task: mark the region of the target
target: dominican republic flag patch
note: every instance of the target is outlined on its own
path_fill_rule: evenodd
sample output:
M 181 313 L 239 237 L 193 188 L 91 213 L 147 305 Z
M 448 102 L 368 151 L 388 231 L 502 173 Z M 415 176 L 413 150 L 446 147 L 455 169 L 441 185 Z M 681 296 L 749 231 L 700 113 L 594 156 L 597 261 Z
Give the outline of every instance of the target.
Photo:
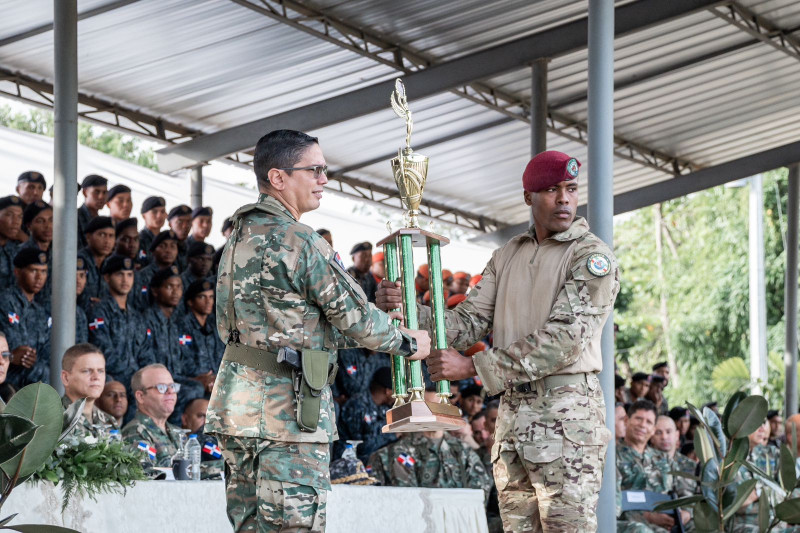
M 146 295 L 148 291 L 148 288 L 145 286 L 144 285 L 141 289 L 141 294 L 145 294 Z
M 147 257 L 147 253 L 142 249 L 140 249 L 138 255 L 139 259 L 144 259 Z
M 150 338 L 152 334 L 150 328 L 147 328 L 146 332 L 147 338 Z
M 144 452 L 146 452 L 150 460 L 156 460 L 156 448 L 144 441 L 140 441 L 137 446 L 138 449 Z
M 178 338 L 180 344 L 183 345 L 191 345 L 192 343 L 192 337 L 188 335 L 185 334 Z
M 346 371 L 348 375 L 353 376 L 357 373 L 357 369 L 356 365 L 350 365 L 346 367 Z
M 344 264 L 342 261 L 340 256 L 338 252 L 336 252 L 334 256 L 334 260 L 344 271 L 345 267 Z
M 89 329 L 93 331 L 97 330 L 104 327 L 105 323 L 104 318 L 98 317 L 95 320 L 90 323 L 89 324 Z
M 202 450 L 204 453 L 209 455 L 215 459 L 218 459 L 222 457 L 221 450 L 217 445 L 210 441 L 205 443 Z
M 367 423 L 372 423 L 374 419 L 374 417 L 369 414 L 365 414 L 364 417 L 364 421 Z
M 397 458 L 397 462 L 402 465 L 410 468 L 414 466 L 416 462 L 414 458 L 410 455 L 406 454 L 400 454 Z
M 8 320 L 10 324 L 19 324 L 20 321 L 19 316 L 17 313 L 10 312 L 9 314 L 8 312 Z

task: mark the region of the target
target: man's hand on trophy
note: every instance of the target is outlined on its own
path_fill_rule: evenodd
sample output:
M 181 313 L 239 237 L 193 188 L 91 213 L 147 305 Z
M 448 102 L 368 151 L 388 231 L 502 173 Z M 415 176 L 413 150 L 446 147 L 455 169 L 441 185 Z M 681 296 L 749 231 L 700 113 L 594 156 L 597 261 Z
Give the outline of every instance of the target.
M 387 313 L 392 310 L 398 309 L 402 310 L 403 304 L 401 285 L 399 281 L 394 283 L 387 280 L 382 280 L 376 292 L 376 306 L 383 311 Z
M 449 380 L 454 381 L 476 376 L 477 374 L 472 358 L 461 355 L 459 352 L 451 348 L 437 350 L 433 350 L 426 361 L 429 372 L 433 381 Z
M 426 359 L 429 355 L 431 351 L 431 339 L 429 333 L 424 330 L 411 330 L 401 327 L 401 330 L 415 339 L 417 346 L 417 351 L 411 356 L 407 358 L 410 360 L 419 360 Z

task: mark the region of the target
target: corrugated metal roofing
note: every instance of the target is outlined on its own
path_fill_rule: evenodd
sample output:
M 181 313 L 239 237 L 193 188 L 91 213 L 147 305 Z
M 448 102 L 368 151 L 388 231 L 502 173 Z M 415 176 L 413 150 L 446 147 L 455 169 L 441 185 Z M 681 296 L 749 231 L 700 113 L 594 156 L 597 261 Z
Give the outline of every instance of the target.
M 393 77 L 395 70 L 228 1 L 141 0 L 79 23 L 79 77 L 81 90 L 209 133 L 318 101 Z M 707 167 L 800 139 L 800 90 L 800 62 L 705 10 L 701 12 L 615 39 L 615 78 L 618 83 L 646 78 L 615 91 L 615 132 L 621 137 Z M 478 51 L 586 16 L 587 1 L 471 0 L 321 0 L 300 2 L 442 61 Z M 431 158 L 426 198 L 513 224 L 527 219 L 527 210 L 521 201 L 520 176 L 530 152 L 529 126 L 521 121 L 511 121 L 420 150 Z M 312 132 L 320 136 L 331 167 L 348 167 L 395 152 L 403 140 L 403 124 L 387 106 L 385 110 Z M 496 122 L 503 115 L 450 93 L 410 102 L 416 120 L 412 146 Z M 587 54 L 585 50 L 552 59 L 549 65 L 548 103 L 571 102 L 557 111 L 575 120 L 586 121 Z M 52 31 L 0 47 L 0 66 L 52 81 Z M 53 20 L 51 0 L 0 0 L 0 40 Z M 793 0 L 739 0 L 739 4 L 785 29 L 800 27 L 800 3 Z M 669 174 L 619 158 L 615 160 L 615 194 L 671 178 Z M 526 100 L 530 95 L 530 68 L 523 68 L 483 81 Z M 392 184 L 388 161 L 353 170 L 349 175 L 384 186 Z M 587 160 L 587 147 L 550 132 L 547 146 Z M 734 46 L 742 48 L 651 78 L 653 72 Z M 80 12 L 109 2 L 79 0 Z M 591 170 L 584 163 L 582 175 Z

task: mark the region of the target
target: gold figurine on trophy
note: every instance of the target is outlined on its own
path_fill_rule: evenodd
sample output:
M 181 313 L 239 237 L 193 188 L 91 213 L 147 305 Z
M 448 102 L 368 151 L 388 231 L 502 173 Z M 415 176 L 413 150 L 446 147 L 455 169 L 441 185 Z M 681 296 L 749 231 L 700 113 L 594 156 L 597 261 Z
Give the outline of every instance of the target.
M 414 153 L 410 145 L 413 122 L 402 80 L 397 79 L 390 101 L 394 112 L 406 122 L 406 147 L 398 150 L 398 156 L 391 160 L 392 171 L 402 203 L 406 210 L 407 227 L 393 233 L 378 243 L 384 247 L 385 262 L 387 279 L 394 282 L 401 278 L 406 328 L 418 329 L 418 320 L 414 279 L 413 246 L 427 247 L 429 265 L 431 301 L 434 326 L 434 347 L 441 350 L 447 347 L 444 311 L 444 291 L 441 270 L 440 247 L 449 243 L 448 238 L 420 229 L 418 221 L 419 210 L 428 170 L 428 157 Z M 407 432 L 458 429 L 466 424 L 459 409 L 449 403 L 450 383 L 445 380 L 437 382 L 438 402 L 426 402 L 423 396 L 424 389 L 421 361 L 408 361 L 400 356 L 392 356 L 392 371 L 394 407 L 387 412 L 387 423 L 382 432 Z

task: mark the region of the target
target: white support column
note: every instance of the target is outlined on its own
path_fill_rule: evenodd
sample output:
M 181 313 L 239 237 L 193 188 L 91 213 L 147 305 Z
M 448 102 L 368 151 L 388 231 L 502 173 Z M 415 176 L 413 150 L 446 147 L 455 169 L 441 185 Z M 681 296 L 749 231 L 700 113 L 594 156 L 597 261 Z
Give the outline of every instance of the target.
M 193 209 L 198 207 L 202 207 L 203 199 L 203 169 L 202 165 L 198 165 L 191 168 L 190 172 L 191 188 L 190 205 Z
M 750 314 L 750 366 L 751 378 L 754 383 L 752 390 L 753 394 L 762 394 L 762 388 L 758 382 L 765 383 L 767 378 L 766 302 L 765 289 L 764 245 L 763 224 L 764 217 L 762 176 L 760 174 L 749 178 L 749 292 Z
M 785 408 L 784 417 L 787 418 L 798 411 L 797 369 L 798 357 L 798 232 L 800 210 L 800 163 L 789 166 L 788 186 L 786 252 L 785 297 L 785 323 L 786 333 L 784 359 L 785 369 Z

